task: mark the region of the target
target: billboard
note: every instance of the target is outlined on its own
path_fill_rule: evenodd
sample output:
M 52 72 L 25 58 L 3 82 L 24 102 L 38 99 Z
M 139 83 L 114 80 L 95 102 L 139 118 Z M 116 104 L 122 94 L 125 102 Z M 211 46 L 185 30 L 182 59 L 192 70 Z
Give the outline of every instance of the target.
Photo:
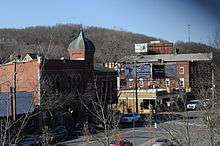
M 136 77 L 136 73 L 137 73 L 137 77 L 140 78 L 150 78 L 151 76 L 151 64 L 138 63 L 138 64 L 126 64 L 125 67 L 125 74 L 126 78 L 134 78 Z M 136 65 L 136 67 L 134 66 Z
M 165 78 L 165 65 L 153 65 L 152 68 L 153 77 L 154 79 L 157 78 Z
M 137 77 L 142 78 L 147 78 L 151 77 L 151 64 L 138 64 L 136 65 L 137 69 Z
M 138 53 L 144 52 L 148 52 L 148 47 L 147 43 L 143 43 L 139 44 L 135 44 L 135 52 Z
M 169 78 L 170 77 L 175 77 L 176 75 L 176 64 L 166 64 L 165 67 L 165 76 Z

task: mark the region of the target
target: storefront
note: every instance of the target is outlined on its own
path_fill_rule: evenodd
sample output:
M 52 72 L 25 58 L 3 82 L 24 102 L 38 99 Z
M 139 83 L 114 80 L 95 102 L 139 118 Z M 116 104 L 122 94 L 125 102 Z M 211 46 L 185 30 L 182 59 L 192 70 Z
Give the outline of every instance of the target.
M 156 92 L 154 91 L 143 90 L 139 90 L 137 91 L 138 101 L 138 108 L 140 113 L 148 113 L 152 111 L 152 108 L 154 108 L 156 103 Z M 135 90 L 123 90 L 119 91 L 119 101 L 118 103 L 120 112 L 122 113 L 135 112 L 136 106 L 136 99 Z

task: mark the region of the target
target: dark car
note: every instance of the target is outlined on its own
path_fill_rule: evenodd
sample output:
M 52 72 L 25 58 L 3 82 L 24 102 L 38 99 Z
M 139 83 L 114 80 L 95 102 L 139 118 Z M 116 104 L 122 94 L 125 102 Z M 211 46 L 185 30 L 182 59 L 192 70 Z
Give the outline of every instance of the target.
M 41 142 L 39 137 L 35 135 L 27 135 L 23 137 L 18 141 L 18 146 L 40 146 L 41 145 L 40 141 Z
M 61 141 L 62 141 L 66 140 L 68 136 L 68 132 L 66 128 L 63 126 L 59 126 L 55 128 L 50 131 L 51 142 L 54 143 Z
M 216 146 L 220 146 L 220 142 L 218 142 L 214 145 Z

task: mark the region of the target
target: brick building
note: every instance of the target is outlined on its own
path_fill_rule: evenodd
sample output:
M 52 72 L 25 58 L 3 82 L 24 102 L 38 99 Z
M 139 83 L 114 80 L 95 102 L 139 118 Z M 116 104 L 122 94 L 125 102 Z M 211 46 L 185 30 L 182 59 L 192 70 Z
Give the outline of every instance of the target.
M 149 55 L 158 54 L 172 54 L 174 53 L 173 50 L 174 52 L 173 47 L 173 43 L 165 43 L 158 41 L 150 41 L 152 42 L 148 43 L 148 53 Z
M 135 52 L 138 53 L 146 54 L 150 55 L 159 54 L 173 54 L 175 50 L 173 48 L 173 43 L 166 42 L 156 41 L 151 41 L 148 43 L 135 44 Z
M 6 64 L 1 64 L 0 69 L 0 92 L 5 93 L 10 92 L 10 87 L 14 87 L 14 78 L 16 75 L 16 93 L 25 92 L 32 96 L 35 106 L 39 105 L 54 106 L 52 105 L 41 102 L 47 100 L 53 96 L 62 95 L 62 101 L 70 97 L 71 101 L 69 105 L 74 102 L 74 98 L 78 95 L 82 96 L 86 91 L 93 89 L 94 84 L 94 80 L 97 80 L 96 84 L 101 85 L 105 83 L 112 87 L 108 89 L 108 95 L 111 102 L 117 102 L 117 77 L 116 79 L 117 73 L 113 70 L 102 67 L 98 64 L 94 64 L 94 57 L 95 47 L 91 41 L 84 36 L 83 32 L 80 32 L 79 36 L 71 42 L 67 50 L 69 58 L 53 59 L 47 59 L 42 56 L 35 54 L 27 54 L 24 58 L 19 60 L 15 60 Z M 67 105 L 64 109 L 68 109 Z
M 120 60 L 118 66 L 120 74 L 120 78 L 119 103 L 121 112 L 126 112 L 128 108 L 134 112 L 136 108 L 136 93 L 138 100 L 138 106 L 139 112 L 147 113 L 151 111 L 150 107 L 153 106 L 154 107 L 162 104 L 168 106 L 174 100 L 175 100 L 182 94 L 198 95 L 196 92 L 199 86 L 201 88 L 201 84 L 198 84 L 199 80 L 201 81 L 201 78 L 206 79 L 202 84 L 207 89 L 211 89 L 211 70 L 210 65 L 212 61 L 213 57 L 213 53 L 178 54 L 173 53 L 173 48 L 171 43 L 169 44 L 154 43 L 152 46 L 154 46 L 151 52 L 142 52 L 134 55 L 126 56 Z M 147 51 L 151 50 L 150 49 L 149 44 Z M 200 69 L 202 65 L 204 69 Z M 200 79 L 197 77 L 201 77 Z

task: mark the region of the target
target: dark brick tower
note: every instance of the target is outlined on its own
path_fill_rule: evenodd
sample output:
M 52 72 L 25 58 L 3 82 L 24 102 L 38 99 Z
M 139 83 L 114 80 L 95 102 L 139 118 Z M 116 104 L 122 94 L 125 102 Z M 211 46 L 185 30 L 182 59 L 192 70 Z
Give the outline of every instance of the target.
M 89 39 L 85 38 L 83 31 L 81 31 L 78 37 L 71 42 L 68 48 L 68 51 L 70 60 L 84 60 L 89 68 L 90 66 L 92 70 L 93 66 L 94 58 L 95 49 L 94 45 Z

